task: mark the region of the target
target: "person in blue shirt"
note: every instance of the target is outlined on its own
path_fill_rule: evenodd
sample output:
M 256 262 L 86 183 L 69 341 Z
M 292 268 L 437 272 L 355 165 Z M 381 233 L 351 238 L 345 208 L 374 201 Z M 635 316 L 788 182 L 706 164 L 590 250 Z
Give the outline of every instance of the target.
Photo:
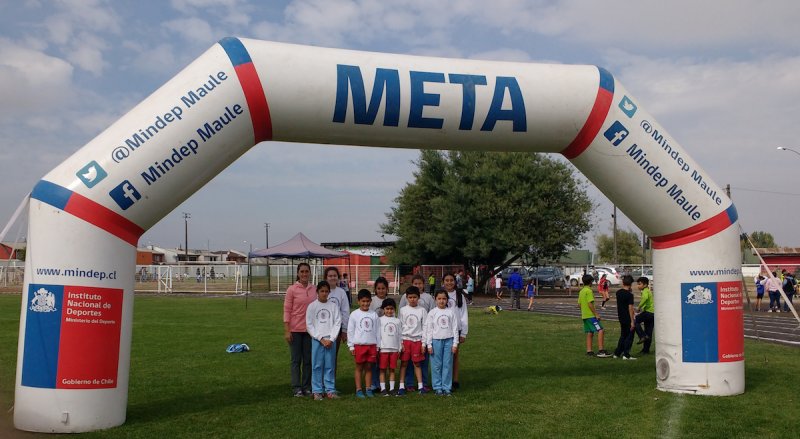
M 520 309 L 520 295 L 523 288 L 523 279 L 519 272 L 518 268 L 514 268 L 512 273 L 509 277 L 508 286 L 511 291 L 511 309 Z

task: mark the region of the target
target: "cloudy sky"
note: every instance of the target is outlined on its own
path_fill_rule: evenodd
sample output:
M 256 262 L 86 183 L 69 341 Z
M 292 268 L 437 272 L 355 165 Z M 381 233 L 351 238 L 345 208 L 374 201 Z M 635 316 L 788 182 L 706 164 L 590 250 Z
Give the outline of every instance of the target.
M 41 177 L 115 121 L 225 35 L 337 48 L 445 57 L 574 64 L 597 64 L 609 70 L 721 186 L 730 185 L 742 226 L 748 232 L 763 230 L 772 233 L 779 245 L 800 247 L 800 154 L 775 149 L 779 146 L 800 149 L 792 130 L 800 114 L 800 9 L 795 1 L 655 1 L 421 0 L 295 0 L 289 1 L 205 0 L 113 1 L 91 0 L 21 0 L 0 2 L 0 163 L 3 171 L 0 186 L 0 230 L 5 226 L 19 202 Z M 183 243 L 184 227 L 182 212 L 189 212 L 189 245 L 193 248 L 261 248 L 266 242 L 264 223 L 270 223 L 270 243 L 274 245 L 301 231 L 317 242 L 382 240 L 378 227 L 403 185 L 410 179 L 418 151 L 277 143 L 260 143 L 145 234 L 139 243 L 173 247 Z M 612 205 L 593 187 L 596 227 L 586 238 L 586 246 L 593 247 L 596 233 L 610 233 Z M 638 229 L 623 217 L 622 228 Z

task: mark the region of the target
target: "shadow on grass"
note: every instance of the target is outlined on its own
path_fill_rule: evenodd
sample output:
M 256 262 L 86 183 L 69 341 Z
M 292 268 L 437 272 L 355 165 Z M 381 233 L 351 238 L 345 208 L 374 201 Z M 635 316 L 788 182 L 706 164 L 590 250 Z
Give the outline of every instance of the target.
M 150 423 L 156 420 L 174 418 L 181 415 L 197 413 L 212 410 L 223 410 L 230 407 L 243 406 L 260 403 L 269 398 L 274 398 L 278 395 L 284 395 L 289 400 L 289 391 L 285 383 L 270 385 L 246 385 L 221 388 L 211 391 L 202 391 L 199 387 L 195 393 L 185 393 L 179 397 L 164 399 L 151 399 L 142 403 L 133 403 L 128 406 L 126 425 L 131 426 Z

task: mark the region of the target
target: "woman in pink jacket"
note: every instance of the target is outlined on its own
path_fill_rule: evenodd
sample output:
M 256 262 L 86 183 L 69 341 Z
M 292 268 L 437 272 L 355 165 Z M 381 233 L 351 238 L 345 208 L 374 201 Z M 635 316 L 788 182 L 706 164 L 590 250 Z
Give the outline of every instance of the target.
M 290 348 L 291 362 L 291 382 L 295 398 L 311 395 L 311 336 L 307 333 L 306 322 L 306 311 L 309 305 L 317 298 L 315 286 L 309 282 L 311 274 L 310 264 L 302 262 L 297 265 L 297 281 L 287 289 L 285 298 L 283 319 L 285 332 L 284 336 Z

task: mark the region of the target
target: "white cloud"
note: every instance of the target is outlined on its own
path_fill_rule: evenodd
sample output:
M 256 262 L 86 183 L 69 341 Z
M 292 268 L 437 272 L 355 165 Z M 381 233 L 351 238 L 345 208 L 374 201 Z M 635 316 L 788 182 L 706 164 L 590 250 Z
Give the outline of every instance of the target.
M 172 32 L 182 36 L 184 39 L 197 42 L 210 43 L 215 40 L 215 33 L 212 29 L 211 25 L 206 21 L 199 18 L 188 18 L 172 20 L 164 22 L 163 26 Z
M 37 50 L 32 50 L 19 45 L 7 39 L 0 38 L 0 118 L 21 120 L 33 113 L 39 113 L 44 109 L 56 107 L 68 100 L 74 95 L 72 90 L 73 68 L 70 64 L 61 59 L 46 54 Z

